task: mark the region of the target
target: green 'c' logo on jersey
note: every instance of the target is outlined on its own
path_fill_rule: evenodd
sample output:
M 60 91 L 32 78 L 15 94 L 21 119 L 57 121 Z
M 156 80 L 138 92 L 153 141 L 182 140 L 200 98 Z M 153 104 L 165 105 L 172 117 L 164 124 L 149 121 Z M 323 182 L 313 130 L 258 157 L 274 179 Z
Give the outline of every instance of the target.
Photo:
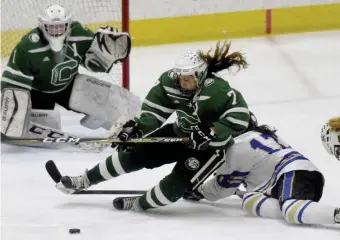
M 52 85 L 58 86 L 67 84 L 73 77 L 77 72 L 78 62 L 74 60 L 71 59 L 71 60 L 66 61 L 58 64 L 52 69 L 51 82 Z

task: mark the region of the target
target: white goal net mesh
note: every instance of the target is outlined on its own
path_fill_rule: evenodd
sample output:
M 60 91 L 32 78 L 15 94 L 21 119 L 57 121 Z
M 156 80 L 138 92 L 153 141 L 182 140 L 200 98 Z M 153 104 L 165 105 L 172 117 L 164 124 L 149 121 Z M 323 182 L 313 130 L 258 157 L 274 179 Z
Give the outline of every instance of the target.
M 1 0 L 1 68 L 2 72 L 12 51 L 23 35 L 29 31 L 29 30 L 38 26 L 37 19 L 38 14 L 42 9 L 50 4 L 58 3 L 69 9 L 73 14 L 73 19 L 85 25 L 93 31 L 94 31 L 101 26 L 109 25 L 117 28 L 121 31 L 122 27 L 121 0 Z M 109 74 L 103 73 L 97 73 L 95 74 L 87 71 L 82 67 L 79 72 L 87 74 L 118 85 L 122 85 L 122 65 L 119 64 L 114 66 Z

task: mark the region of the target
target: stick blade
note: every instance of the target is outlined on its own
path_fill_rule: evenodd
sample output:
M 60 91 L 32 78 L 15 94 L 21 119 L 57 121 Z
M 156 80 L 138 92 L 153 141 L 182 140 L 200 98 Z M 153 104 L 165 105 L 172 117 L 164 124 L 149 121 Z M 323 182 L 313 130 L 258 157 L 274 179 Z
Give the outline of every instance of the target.
M 60 181 L 60 180 L 62 176 L 53 160 L 48 160 L 45 165 L 46 170 L 51 178 L 53 179 L 55 183 L 61 182 Z

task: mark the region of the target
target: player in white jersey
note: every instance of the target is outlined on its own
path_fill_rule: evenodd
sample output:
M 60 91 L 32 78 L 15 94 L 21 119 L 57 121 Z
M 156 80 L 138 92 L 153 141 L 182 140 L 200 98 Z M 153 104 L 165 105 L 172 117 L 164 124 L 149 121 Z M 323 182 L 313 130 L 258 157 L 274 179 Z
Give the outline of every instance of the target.
M 214 201 L 228 197 L 234 194 L 241 184 L 245 186 L 247 193 L 243 195 L 242 206 L 243 210 L 248 214 L 254 216 L 273 218 L 284 218 L 287 222 L 295 224 L 325 224 L 340 223 L 340 209 L 333 206 L 326 205 L 318 202 L 321 199 L 324 185 L 324 177 L 314 165 L 304 156 L 292 148 L 279 137 L 267 126 L 260 126 L 254 125 L 252 130 L 245 133 L 235 139 L 235 144 L 228 149 L 226 156 L 226 161 L 217 171 L 215 177 L 199 187 L 195 192 L 187 192 L 183 197 L 184 199 L 197 201 L 204 198 L 210 201 Z

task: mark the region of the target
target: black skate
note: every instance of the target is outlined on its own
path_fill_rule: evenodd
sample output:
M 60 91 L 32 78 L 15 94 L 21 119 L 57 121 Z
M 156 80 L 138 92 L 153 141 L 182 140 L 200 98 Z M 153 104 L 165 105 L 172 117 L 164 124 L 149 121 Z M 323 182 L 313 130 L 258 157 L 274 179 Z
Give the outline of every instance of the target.
M 114 199 L 113 201 L 113 205 L 115 209 L 120 210 L 129 210 L 134 209 L 132 210 L 140 211 L 140 208 L 137 200 L 141 197 L 137 196 L 135 197 L 119 197 Z
M 186 200 L 193 201 L 201 201 L 199 200 L 204 199 L 204 197 L 197 189 L 193 191 L 187 191 L 183 194 L 182 198 Z
M 336 208 L 334 212 L 334 219 L 335 223 L 340 224 L 340 208 Z

